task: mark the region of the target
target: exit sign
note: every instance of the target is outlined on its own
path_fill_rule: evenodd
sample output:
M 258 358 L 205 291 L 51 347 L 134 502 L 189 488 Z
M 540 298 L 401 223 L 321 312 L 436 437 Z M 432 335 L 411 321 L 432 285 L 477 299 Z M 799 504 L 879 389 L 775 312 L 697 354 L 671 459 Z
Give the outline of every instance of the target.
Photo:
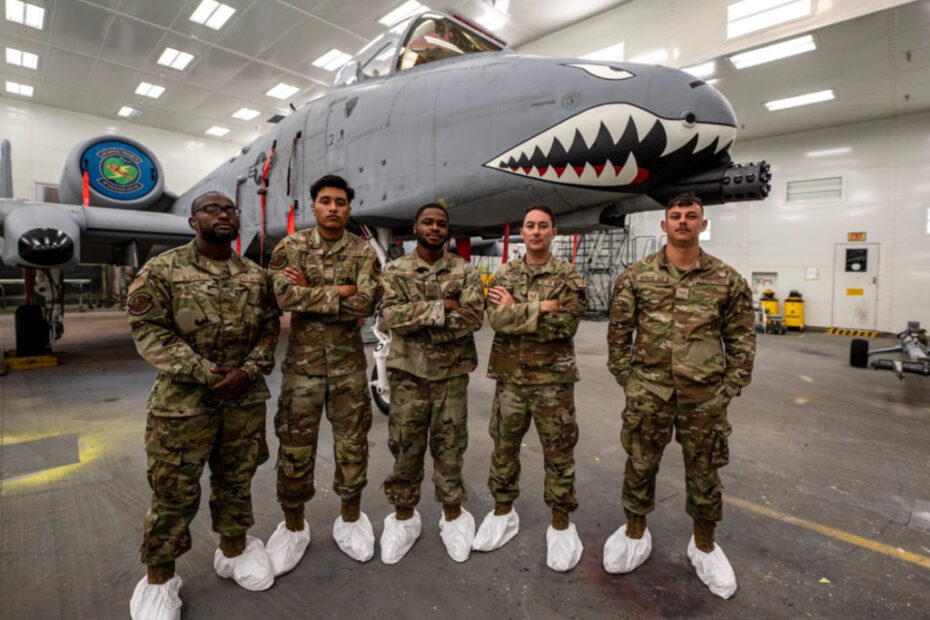
M 866 232 L 848 232 L 848 242 L 862 242 L 866 241 Z

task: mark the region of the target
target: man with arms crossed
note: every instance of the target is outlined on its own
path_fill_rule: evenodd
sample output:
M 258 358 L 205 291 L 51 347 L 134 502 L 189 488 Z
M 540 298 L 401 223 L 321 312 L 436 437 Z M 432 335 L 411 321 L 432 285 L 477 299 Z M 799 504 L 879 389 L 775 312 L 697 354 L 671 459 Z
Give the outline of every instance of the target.
M 280 316 L 266 275 L 258 265 L 231 252 L 230 243 L 238 236 L 239 210 L 225 194 L 210 191 L 193 199 L 189 224 L 196 232 L 195 241 L 152 258 L 142 269 L 129 288 L 128 316 L 138 353 L 159 370 L 148 404 L 145 444 L 148 457 L 147 476 L 154 495 L 145 521 L 141 558 L 149 573 L 136 586 L 130 605 L 132 619 L 180 619 L 180 576 L 174 574 L 176 558 L 191 549 L 189 525 L 200 507 L 200 478 L 206 463 L 210 462 L 210 509 L 214 531 L 221 535 L 213 566 L 221 577 L 232 578 L 242 587 L 254 591 L 270 588 L 274 580 L 271 565 L 262 542 L 245 534 L 254 523 L 250 489 L 255 470 L 269 457 L 265 437 L 265 401 L 271 396 L 262 375 L 272 372 Z
M 475 537 L 474 550 L 490 551 L 501 547 L 517 533 L 520 523 L 512 502 L 519 496 L 520 446 L 532 420 L 535 424 L 543 448 L 545 468 L 545 502 L 552 512 L 552 520 L 547 532 L 547 565 L 555 571 L 571 570 L 580 559 L 584 547 L 569 516 L 577 507 L 573 450 L 578 437 L 574 403 L 574 384 L 579 378 L 574 355 L 573 338 L 587 305 L 585 284 L 575 266 L 552 256 L 550 247 L 556 233 L 551 209 L 545 205 L 534 205 L 526 211 L 520 233 L 526 248 L 525 258 L 508 262 L 496 272 L 489 294 L 488 318 L 495 331 L 487 375 L 497 381 L 489 429 L 494 445 L 490 467 L 489 486 L 495 501 L 494 510 L 486 516 Z
M 333 536 L 342 551 L 361 563 L 374 557 L 374 533 L 369 519 L 360 509 L 361 492 L 367 482 L 368 436 L 372 421 L 365 371 L 366 362 L 360 330 L 360 319 L 371 315 L 380 295 L 380 265 L 372 247 L 345 229 L 354 192 L 342 177 L 330 175 L 318 179 L 310 188 L 316 226 L 290 235 L 277 244 L 268 267 L 280 309 L 291 312 L 291 325 L 286 356 L 282 366 L 282 386 L 274 428 L 280 441 L 277 463 L 277 497 L 285 515 L 266 545 L 277 576 L 294 568 L 305 552 L 310 540 L 309 526 L 305 518 L 305 505 L 314 495 L 314 469 L 320 422 L 324 409 L 333 429 L 335 472 L 333 487 L 341 499 L 341 511 L 333 526 Z
M 393 564 L 403 558 L 421 534 L 421 518 L 415 507 L 419 501 L 427 440 L 433 459 L 435 497 L 443 506 L 443 516 L 439 522 L 441 537 L 451 558 L 462 563 L 468 559 L 475 531 L 474 517 L 461 506 L 468 497 L 462 478 L 463 457 L 467 446 L 467 390 L 469 374 L 476 366 L 478 358 L 472 334 L 483 324 L 484 294 L 480 276 L 470 263 L 443 250 L 449 235 L 448 213 L 442 206 L 430 203 L 418 210 L 413 228 L 418 243 L 414 251 L 391 262 L 383 272 L 384 294 L 380 307 L 386 324 L 394 333 L 387 362 L 391 392 L 389 424 L 389 446 L 395 459 L 393 470 L 384 483 L 385 494 L 396 510 L 385 518 L 381 542 L 381 558 L 384 563 Z
M 722 517 L 722 484 L 717 470 L 728 463 L 728 437 L 731 431 L 726 412 L 728 403 L 750 382 L 755 349 L 752 303 L 749 286 L 733 268 L 699 249 L 699 235 L 707 226 L 701 201 L 691 192 L 671 199 L 661 226 L 669 241 L 662 250 L 630 266 L 615 281 L 608 332 L 609 366 L 626 395 L 621 441 L 628 455 L 624 476 L 622 501 L 627 520 L 605 543 L 603 562 L 608 573 L 630 573 L 650 556 L 652 538 L 646 526 L 646 515 L 654 509 L 656 476 L 663 451 L 674 435 L 682 447 L 686 476 L 686 510 L 693 520 L 693 534 L 686 551 L 700 579 L 717 595 L 728 599 L 737 589 L 736 577 L 722 549 L 714 543 L 715 525 Z

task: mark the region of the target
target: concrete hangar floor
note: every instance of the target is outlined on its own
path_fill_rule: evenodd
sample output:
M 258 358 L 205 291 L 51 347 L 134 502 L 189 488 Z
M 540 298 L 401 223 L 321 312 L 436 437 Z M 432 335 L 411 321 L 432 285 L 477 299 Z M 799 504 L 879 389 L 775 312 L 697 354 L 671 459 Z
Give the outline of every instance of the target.
M 624 456 L 618 437 L 623 395 L 604 365 L 606 323 L 584 321 L 576 341 L 582 379 L 576 394 L 581 435 L 576 452 L 580 508 L 574 516 L 586 549 L 579 566 L 568 574 L 556 574 L 545 565 L 545 531 L 549 516 L 542 499 L 542 456 L 535 430 L 528 434 L 523 452 L 522 496 L 517 504 L 522 532 L 503 549 L 457 564 L 447 557 L 437 527 L 440 512 L 426 478 L 420 510 L 425 523 L 422 537 L 399 565 L 358 564 L 340 552 L 330 536 L 339 501 L 329 488 L 333 473 L 330 426 L 323 422 L 317 473 L 318 494 L 307 511 L 313 539 L 304 561 L 266 592 L 252 593 L 214 575 L 211 561 L 218 538 L 210 530 L 206 497 L 192 528 L 194 548 L 179 560 L 185 618 L 694 618 L 927 618 L 930 599 L 930 381 L 912 375 L 900 383 L 893 375 L 848 366 L 849 338 L 818 333 L 760 336 L 754 382 L 732 406 L 731 464 L 723 470 L 726 515 L 717 535 L 737 574 L 740 589 L 729 602 L 714 597 L 696 577 L 685 555 L 691 522 L 684 512 L 683 471 L 678 444 L 669 445 L 659 478 L 657 511 L 648 519 L 654 542 L 653 556 L 632 575 L 609 576 L 601 566 L 603 542 L 623 521 L 619 498 Z M 0 499 L 0 614 L 5 618 L 125 618 L 134 584 L 145 573 L 136 556 L 149 497 L 142 442 L 145 404 L 154 373 L 135 353 L 123 313 L 100 311 L 67 316 L 61 367 L 12 373 L 0 379 L 2 495 Z M 492 332 L 487 326 L 477 335 L 481 366 L 470 378 L 470 446 L 466 455 L 467 508 L 480 520 L 492 505 L 486 485 L 490 446 L 486 425 L 494 384 L 484 376 Z M 386 417 L 376 412 L 372 430 L 369 481 L 362 503 L 379 536 L 388 507 L 379 486 L 390 469 Z M 266 540 L 282 516 L 275 501 L 273 459 L 261 467 L 253 485 L 257 524 L 250 533 Z M 0 346 L 14 347 L 12 314 L 0 316 Z M 272 427 L 274 401 L 268 403 L 269 448 L 277 449 Z M 276 399 L 280 380 L 278 368 L 269 380 Z

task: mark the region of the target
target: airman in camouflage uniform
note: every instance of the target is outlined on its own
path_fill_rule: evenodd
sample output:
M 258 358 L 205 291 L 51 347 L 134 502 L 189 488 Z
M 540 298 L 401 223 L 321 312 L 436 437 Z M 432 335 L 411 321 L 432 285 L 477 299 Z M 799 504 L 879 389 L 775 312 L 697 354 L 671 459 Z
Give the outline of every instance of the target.
M 380 295 L 380 265 L 373 249 L 366 242 L 345 230 L 354 192 L 340 176 L 323 176 L 311 188 L 316 226 L 290 235 L 276 245 L 268 266 L 279 308 L 292 314 L 286 356 L 282 366 L 282 387 L 274 426 L 280 442 L 277 461 L 277 497 L 285 514 L 284 529 L 294 532 L 305 531 L 304 506 L 315 494 L 314 471 L 320 422 L 324 409 L 333 429 L 335 472 L 333 488 L 343 501 L 337 527 L 354 522 L 368 531 L 372 529 L 366 515 L 360 512 L 360 495 L 367 482 L 368 436 L 372 421 L 365 371 L 366 363 L 359 321 L 371 315 Z M 293 567 L 279 565 L 270 539 L 268 545 L 277 575 Z M 347 542 L 335 535 L 342 550 L 359 560 L 359 554 L 347 551 Z
M 214 530 L 221 535 L 220 548 L 227 558 L 239 557 L 246 549 L 246 532 L 254 523 L 249 486 L 257 467 L 269 457 L 265 437 L 265 402 L 270 394 L 262 375 L 271 372 L 279 327 L 278 313 L 266 274 L 254 263 L 229 251 L 238 229 L 238 210 L 227 196 L 211 192 L 194 199 L 190 221 L 197 232 L 197 240 L 153 258 L 143 267 L 129 289 L 128 316 L 138 353 L 159 370 L 148 402 L 145 442 L 148 459 L 148 480 L 154 494 L 145 522 L 141 559 L 149 567 L 148 584 L 161 585 L 173 579 L 175 559 L 191 548 L 189 525 L 199 508 L 201 473 L 209 460 L 211 489 L 210 508 Z M 144 584 L 140 582 L 132 605 L 133 617 L 145 616 Z M 250 552 L 260 541 L 248 538 Z M 263 548 L 254 552 L 264 556 Z
M 728 463 L 728 440 L 731 430 L 726 411 L 728 403 L 750 382 L 755 346 L 751 293 L 747 283 L 733 268 L 698 248 L 698 235 L 706 226 L 700 201 L 689 193 L 672 200 L 662 227 L 670 239 L 664 249 L 632 265 L 616 278 L 611 306 L 608 336 L 609 368 L 626 394 L 621 442 L 628 455 L 623 486 L 623 505 L 627 516 L 626 537 L 639 540 L 645 534 L 645 515 L 654 510 L 655 482 L 662 453 L 674 433 L 683 451 L 686 474 L 686 511 L 694 520 L 695 547 L 705 553 L 713 552 L 715 524 L 722 518 L 722 484 L 717 470 Z
M 428 441 L 434 465 L 435 499 L 443 504 L 442 535 L 451 556 L 459 562 L 467 559 L 474 533 L 474 519 L 460 506 L 468 498 L 462 478 L 463 457 L 467 446 L 467 396 L 468 374 L 478 365 L 473 333 L 482 325 L 484 310 L 484 294 L 480 276 L 470 263 L 442 249 L 449 236 L 448 213 L 437 204 L 427 204 L 418 211 L 414 228 L 417 239 L 417 250 L 391 262 L 383 272 L 384 294 L 380 306 L 386 325 L 394 332 L 388 359 L 390 390 L 389 446 L 395 459 L 393 470 L 384 483 L 387 500 L 396 508 L 392 519 L 389 515 L 382 539 L 382 561 L 399 560 L 415 540 L 400 540 L 400 546 L 391 546 L 404 536 L 392 537 L 390 527 L 416 526 L 402 522 L 419 517 L 413 508 L 419 503 L 424 457 Z
M 574 352 L 573 339 L 587 304 L 585 283 L 574 265 L 553 257 L 549 248 L 556 233 L 551 210 L 546 205 L 536 205 L 527 210 L 520 233 L 527 247 L 526 257 L 506 263 L 496 272 L 489 294 L 488 319 L 495 332 L 488 368 L 488 377 L 497 380 L 489 431 L 494 445 L 490 467 L 489 486 L 495 501 L 494 516 L 511 515 L 513 501 L 519 496 L 520 445 L 532 419 L 535 423 L 544 451 L 545 477 L 545 503 L 552 511 L 552 529 L 577 535 L 568 515 L 576 509 L 574 451 L 578 436 L 574 400 L 574 384 L 579 378 Z M 580 557 L 581 543 L 577 540 L 577 558 L 568 564 L 549 561 L 555 570 L 570 570 Z M 475 549 L 489 550 L 503 545 L 487 543 L 479 529 Z M 481 529 L 491 528 L 489 514 Z

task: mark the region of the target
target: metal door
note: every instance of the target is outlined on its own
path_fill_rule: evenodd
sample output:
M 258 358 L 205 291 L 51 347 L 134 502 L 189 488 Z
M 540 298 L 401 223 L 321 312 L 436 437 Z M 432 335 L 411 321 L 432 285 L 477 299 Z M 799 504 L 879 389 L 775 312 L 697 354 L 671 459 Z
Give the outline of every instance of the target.
M 835 244 L 832 326 L 840 328 L 868 330 L 877 329 L 877 299 L 879 256 L 879 243 Z

